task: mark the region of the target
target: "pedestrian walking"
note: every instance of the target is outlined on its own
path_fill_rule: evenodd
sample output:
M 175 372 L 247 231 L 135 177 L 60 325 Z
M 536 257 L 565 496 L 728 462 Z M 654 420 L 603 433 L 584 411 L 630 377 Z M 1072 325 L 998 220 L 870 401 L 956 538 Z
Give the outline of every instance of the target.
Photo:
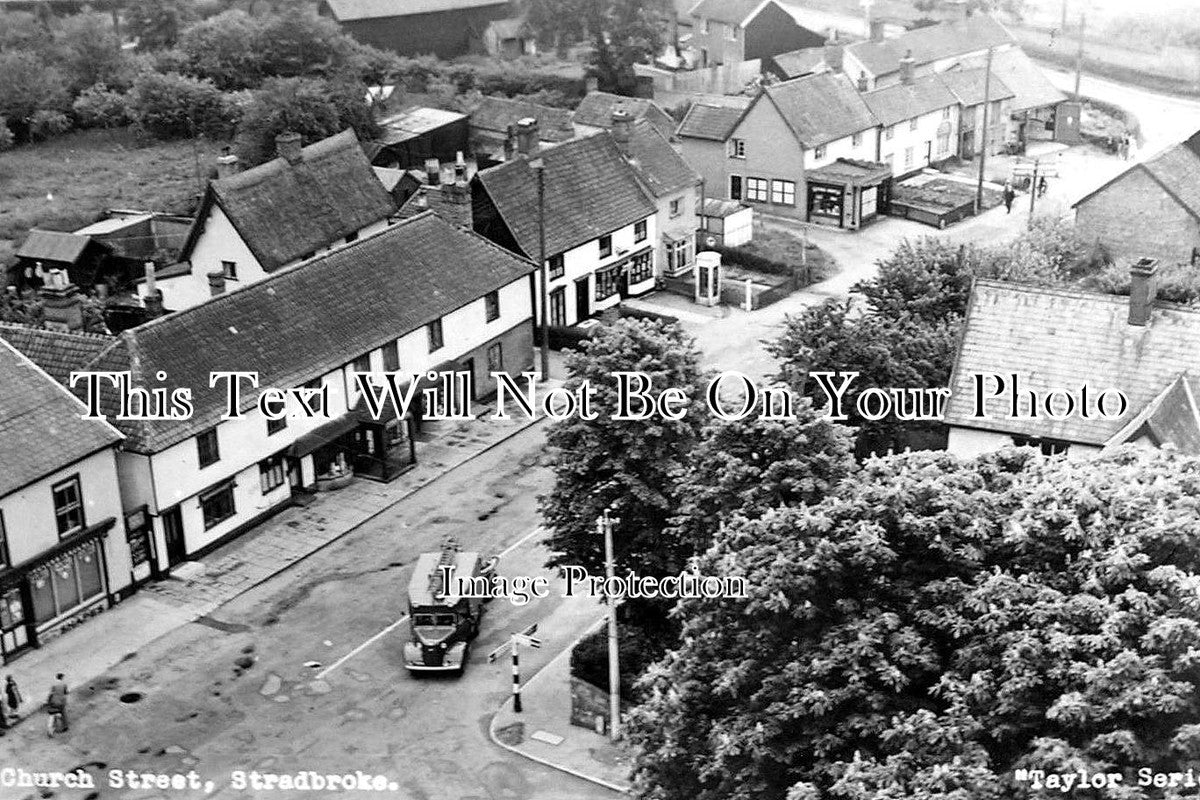
M 1121 146 L 1123 160 L 1129 161 L 1131 145 L 1131 137 L 1127 134 L 1122 135 L 1122 148 Z
M 15 718 L 19 717 L 19 709 L 23 701 L 23 697 L 14 676 L 10 674 L 6 677 L 5 686 L 5 696 L 4 701 L 7 712 Z
M 1037 191 L 1038 199 L 1044 196 L 1048 188 L 1047 184 L 1047 180 L 1044 175 L 1039 177 L 1039 183 L 1038 181 Z
M 64 732 L 70 728 L 67 713 L 67 700 L 69 692 L 69 688 L 65 682 L 63 673 L 57 673 L 56 681 L 51 688 L 47 700 L 48 711 L 51 716 L 51 730 L 53 730 L 53 718 L 57 716 L 59 720 L 58 730 Z
M 1010 180 L 1005 183 L 1003 194 L 1003 198 L 1006 209 L 1006 213 L 1011 213 L 1012 206 L 1015 199 L 1015 191 Z

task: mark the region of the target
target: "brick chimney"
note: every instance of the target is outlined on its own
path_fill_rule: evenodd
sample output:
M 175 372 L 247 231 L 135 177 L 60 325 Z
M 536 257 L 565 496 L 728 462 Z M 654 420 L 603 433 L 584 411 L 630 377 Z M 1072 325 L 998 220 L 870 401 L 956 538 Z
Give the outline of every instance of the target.
M 216 159 L 216 163 L 217 179 L 221 179 L 228 178 L 236 174 L 240 171 L 239 159 L 236 155 L 227 152 Z
M 215 270 L 207 273 L 207 277 L 211 295 L 216 296 L 225 293 L 225 276 L 223 270 Z
M 912 84 L 914 80 L 915 60 L 912 56 L 911 50 L 908 50 L 903 58 L 900 59 L 899 63 L 901 83 L 908 85 Z
M 506 137 L 503 144 L 503 153 L 505 161 L 511 160 L 515 155 L 517 148 L 517 129 L 515 124 L 509 124 L 506 129 Z
M 884 39 L 885 24 L 883 20 L 874 19 L 870 21 L 870 41 L 875 42 L 882 42 Z
M 517 121 L 517 147 L 520 154 L 531 157 L 537 154 L 539 140 L 538 121 L 534 118 L 528 117 Z
M 824 45 L 824 60 L 829 69 L 834 73 L 842 73 L 844 61 L 843 45 L 838 41 L 836 29 L 830 29 L 829 36 Z
M 44 311 L 45 325 L 47 329 L 61 331 L 77 331 L 83 329 L 83 299 L 75 285 L 71 283 L 66 270 L 51 269 L 47 272 L 45 281 L 40 291 Z
M 622 108 L 617 108 L 612 111 L 611 119 L 612 125 L 611 130 L 613 138 L 622 148 L 630 142 L 632 131 L 632 117 L 630 113 Z
M 275 136 L 277 156 L 286 159 L 289 163 L 294 165 L 300 162 L 302 158 L 301 138 L 300 134 L 290 131 L 286 131 Z
M 144 264 L 144 271 L 146 283 L 146 292 L 143 298 L 143 305 L 147 313 L 147 318 L 155 318 L 163 315 L 164 311 L 163 296 L 161 290 L 156 289 L 155 270 L 154 262 L 147 260 Z
M 441 169 L 439 160 L 435 158 L 430 158 L 424 160 L 424 166 L 426 174 L 427 184 L 431 187 L 436 187 L 440 185 L 441 181 L 440 175 Z
M 1150 319 L 1157 292 L 1157 259 L 1147 258 L 1142 258 L 1131 266 L 1130 273 L 1131 278 L 1128 323 L 1135 326 L 1146 326 Z
M 859 92 L 866 92 L 869 88 L 869 80 L 866 71 L 861 71 L 856 85 Z

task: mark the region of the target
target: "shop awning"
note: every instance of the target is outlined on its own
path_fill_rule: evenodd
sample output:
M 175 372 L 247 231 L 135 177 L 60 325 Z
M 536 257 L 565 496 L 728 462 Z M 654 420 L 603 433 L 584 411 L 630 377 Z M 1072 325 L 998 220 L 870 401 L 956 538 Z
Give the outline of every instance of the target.
M 866 187 L 879 184 L 892 176 L 891 166 L 887 164 L 853 159 L 840 158 L 835 161 L 822 167 L 807 172 L 806 179 L 809 183 L 817 183 L 830 184 L 847 187 Z
M 18 582 L 31 571 L 69 553 L 80 546 L 102 537 L 112 528 L 116 520 L 112 516 L 67 537 L 54 546 L 31 558 L 0 573 L 0 591 L 7 589 Z
M 359 420 L 352 414 L 348 414 L 340 418 L 331 421 L 299 437 L 287 450 L 287 455 L 293 457 L 301 457 L 307 455 L 324 446 L 335 441 L 342 436 L 354 430 L 358 425 Z

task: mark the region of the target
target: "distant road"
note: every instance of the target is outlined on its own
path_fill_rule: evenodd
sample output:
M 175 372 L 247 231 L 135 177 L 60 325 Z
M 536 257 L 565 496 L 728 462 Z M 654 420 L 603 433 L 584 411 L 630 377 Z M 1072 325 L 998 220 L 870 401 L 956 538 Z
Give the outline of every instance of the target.
M 1165 95 L 1141 88 L 1090 76 L 1085 71 L 1081 83 L 1081 94 L 1121 106 L 1138 117 L 1146 140 L 1139 156 L 1150 155 L 1188 137 L 1200 129 L 1200 100 Z M 1068 93 L 1074 92 L 1075 74 L 1039 61 L 1039 66 L 1056 87 Z

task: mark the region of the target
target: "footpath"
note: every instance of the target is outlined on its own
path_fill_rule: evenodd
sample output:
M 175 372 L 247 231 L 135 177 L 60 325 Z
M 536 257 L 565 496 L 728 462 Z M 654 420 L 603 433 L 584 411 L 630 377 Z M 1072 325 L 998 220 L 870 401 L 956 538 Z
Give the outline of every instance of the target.
M 223 604 L 262 583 L 347 534 L 431 482 L 537 422 L 526 418 L 490 419 L 494 406 L 479 406 L 477 420 L 428 422 L 417 438 L 417 465 L 386 485 L 361 478 L 338 490 L 313 495 L 306 504 L 291 506 L 204 558 L 178 566 L 170 578 L 147 585 L 128 599 L 6 666 L 2 674 L 14 676 L 23 694 L 22 718 L 37 717 L 57 673 L 64 673 L 69 687 L 76 688 L 99 678 L 108 669 L 146 645 L 182 625 L 205 618 Z

